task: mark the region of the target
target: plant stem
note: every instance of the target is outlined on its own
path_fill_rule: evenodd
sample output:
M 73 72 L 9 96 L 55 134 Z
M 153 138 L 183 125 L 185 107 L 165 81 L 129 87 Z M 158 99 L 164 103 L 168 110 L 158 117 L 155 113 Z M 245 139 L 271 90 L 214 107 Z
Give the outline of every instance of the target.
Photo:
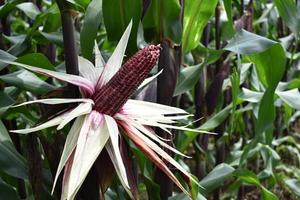
M 199 79 L 195 87 L 194 101 L 195 107 L 195 120 L 199 120 L 201 117 L 205 117 L 206 116 L 205 107 L 205 99 L 206 77 L 206 70 L 205 68 L 199 76 Z M 196 164 L 195 169 L 196 175 L 199 180 L 203 178 L 206 174 L 206 161 L 201 159 L 204 158 L 198 150 L 196 153 Z M 206 151 L 206 150 L 208 146 L 208 134 L 198 135 L 197 140 L 203 150 Z M 202 42 L 205 47 L 209 44 L 210 36 L 210 24 L 208 24 L 205 28 L 203 33 Z M 198 127 L 201 125 L 201 121 L 196 121 L 195 126 Z M 195 62 L 199 63 L 202 61 L 197 61 Z
M 71 11 L 65 8 L 63 0 L 57 0 L 57 3 L 60 10 L 61 16 L 62 27 L 63 35 L 64 48 L 65 60 L 66 71 L 68 74 L 72 74 L 77 75 L 79 74 L 78 63 L 78 62 L 75 39 L 74 30 L 74 26 Z M 76 86 L 69 84 L 68 87 L 68 92 L 67 96 L 73 97 L 77 97 L 79 96 L 79 92 L 77 86 Z
M 178 72 L 181 60 L 181 48 L 175 49 L 174 51 L 171 47 L 170 49 L 170 45 L 166 40 L 161 43 L 162 48 L 161 53 L 158 64 L 159 70 L 164 69 L 163 73 L 158 77 L 157 84 L 157 103 L 167 105 L 171 105 L 176 84 Z M 158 168 L 155 172 L 155 180 L 160 186 L 160 195 L 162 200 L 166 200 L 170 196 L 172 195 L 173 185 L 172 181 L 160 170 Z M 170 138 L 170 135 L 162 131 L 158 133 L 164 138 L 170 140 L 168 144 L 172 146 L 172 138 Z M 176 60 L 172 58 L 180 58 Z M 166 152 L 170 153 L 167 149 Z M 174 56 L 171 55 L 174 52 Z
M 66 71 L 68 74 L 72 74 L 77 75 L 79 74 L 78 66 L 78 62 L 76 49 L 75 42 L 74 29 L 73 20 L 71 15 L 72 14 L 66 11 L 63 11 L 61 14 L 62 26 L 63 32 L 64 50 L 66 67 Z
M 29 170 L 29 179 L 32 189 L 34 197 L 34 199 L 38 200 L 42 199 L 42 161 L 38 147 L 39 145 L 37 137 L 35 134 L 29 134 L 27 137 L 27 147 L 28 153 L 27 157 Z
M 221 47 L 221 29 L 220 14 L 220 8 L 218 3 L 215 9 L 215 43 L 216 49 L 220 49 Z
M 215 42 L 216 50 L 221 49 L 221 29 L 220 12 L 220 7 L 219 3 L 218 3 L 215 9 Z M 216 63 L 216 67 L 215 71 L 218 72 L 222 64 L 222 59 L 219 59 Z
M 240 9 L 240 15 L 242 16 L 244 13 L 244 8 L 245 10 L 244 6 L 245 8 L 244 1 L 245 0 L 241 0 Z

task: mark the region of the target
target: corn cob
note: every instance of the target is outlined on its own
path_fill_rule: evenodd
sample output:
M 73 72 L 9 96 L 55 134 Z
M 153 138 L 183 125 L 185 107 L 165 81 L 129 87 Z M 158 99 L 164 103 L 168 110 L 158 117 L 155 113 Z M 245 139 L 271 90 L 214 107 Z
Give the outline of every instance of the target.
M 160 45 L 151 45 L 144 48 L 139 51 L 123 65 L 120 69 L 109 81 L 109 82 L 97 91 L 95 93 L 92 97 L 95 103 L 94 109 L 101 113 L 106 114 L 111 116 L 115 115 L 137 88 L 143 81 L 147 77 L 149 73 L 156 63 L 159 57 L 160 49 Z

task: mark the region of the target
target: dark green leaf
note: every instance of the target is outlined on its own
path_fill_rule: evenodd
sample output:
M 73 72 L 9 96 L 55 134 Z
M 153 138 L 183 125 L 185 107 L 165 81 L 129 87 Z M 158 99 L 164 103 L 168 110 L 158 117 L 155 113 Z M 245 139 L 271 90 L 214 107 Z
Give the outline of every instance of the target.
M 198 56 L 205 60 L 206 64 L 210 64 L 214 63 L 221 57 L 224 52 L 224 50 L 218 50 L 204 47 L 201 43 L 197 48 L 193 50 L 193 52 L 197 52 L 196 56 L 198 57 Z
M 22 0 L 13 0 L 11 1 L 5 2 L 5 4 L 4 5 L 0 7 L 0 19 L 1 19 L 8 15 L 15 7 L 17 5 L 22 2 L 24 1 Z
M 4 92 L 2 91 L 0 91 L 0 119 L 1 117 L 9 107 L 15 103 L 15 101 L 8 95 Z
M 121 37 L 126 28 L 131 20 L 133 20 L 133 25 L 128 44 L 128 48 L 132 53 L 136 51 L 137 47 L 136 46 L 137 32 L 140 19 L 141 15 L 141 0 L 103 0 L 103 15 L 105 27 L 107 32 L 107 36 L 109 41 L 118 41 Z
M 3 123 L 0 120 L 0 170 L 1 170 L 10 175 L 14 177 L 25 179 L 29 178 L 28 177 L 28 170 L 27 168 L 25 159 L 17 152 L 12 143 L 10 139 L 6 129 Z
M 54 66 L 52 64 L 45 55 L 44 55 L 40 53 L 33 53 L 31 54 L 27 54 L 23 56 L 18 58 L 16 61 L 17 62 L 23 63 L 31 66 L 35 66 L 37 67 L 46 69 L 51 70 L 55 70 Z
M 262 192 L 262 199 L 265 200 L 278 200 L 278 198 L 271 192 L 261 184 L 256 174 L 248 170 L 239 170 L 234 173 L 235 175 L 236 176 L 244 182 L 248 184 L 254 185 L 260 188 Z
M 21 43 L 22 42 L 26 39 L 27 35 L 25 34 L 21 34 L 23 35 L 13 36 L 5 36 L 4 34 L 4 38 L 6 39 L 13 44 Z
M 91 60 L 93 56 L 93 52 L 94 42 L 96 38 L 98 28 L 102 20 L 101 16 L 102 12 L 102 0 L 92 0 L 87 9 L 85 14 L 84 21 L 80 35 L 80 40 L 81 52 L 84 57 L 90 60 Z
M 45 32 L 40 32 L 40 34 L 42 34 L 46 39 L 55 44 L 61 46 L 63 46 L 63 40 L 62 33 L 58 32 L 47 33 Z
M 204 65 L 202 62 L 201 64 L 200 64 L 193 66 L 186 67 L 181 70 L 179 76 L 174 94 L 174 96 L 176 96 L 188 91 L 189 90 L 191 90 L 195 85 L 199 79 Z
M 145 35 L 146 39 L 150 39 L 151 40 L 156 39 L 156 41 L 160 41 L 164 38 L 169 38 L 177 43 L 180 43 L 182 30 L 180 23 L 180 5 L 178 0 L 170 0 L 166 1 L 156 0 L 152 0 L 143 20 L 144 30 Z
M 180 193 L 178 194 L 173 196 L 167 199 L 170 200 L 189 200 L 190 198 L 184 193 Z M 206 200 L 206 199 L 203 195 L 202 196 L 199 192 L 195 200 Z
M 208 193 L 212 191 L 216 188 L 222 185 L 225 180 L 231 176 L 231 175 L 235 170 L 234 168 L 227 164 L 223 163 L 223 164 L 218 165 L 205 177 L 200 181 L 200 185 L 204 187 L 203 193 Z
M 6 183 L 0 178 L 0 199 L 13 200 L 18 200 L 20 199 L 18 195 L 16 190 L 10 185 Z
M 224 49 L 227 50 L 234 52 L 238 54 L 253 54 L 262 52 L 273 46 L 277 42 L 268 39 L 264 37 L 251 33 L 242 29 L 242 30 L 237 33 L 236 34 L 229 42 L 225 47 Z
M 16 57 L 2 50 L 0 50 L 0 58 L 4 60 L 14 61 L 16 58 Z M 5 67 L 8 65 L 5 63 L 0 63 L 0 71 Z
M 238 170 L 235 172 L 235 176 L 236 176 L 242 180 L 243 182 L 253 185 L 260 187 L 261 185 L 259 180 L 257 176 L 257 175 L 252 172 L 248 170 L 244 170 L 246 169 L 242 170 Z
M 16 71 L 16 72 L 5 75 L 0 76 L 0 80 L 10 85 L 11 85 L 33 92 L 37 94 L 44 94 L 51 91 L 55 89 L 55 87 L 43 81 L 34 74 L 33 73 L 26 70 L 19 70 L 21 71 Z
M 40 14 L 40 12 L 36 5 L 30 2 L 26 2 L 24 3 L 18 4 L 16 7 L 23 11 L 28 17 L 34 20 L 36 17 L 36 16 Z
M 219 112 L 211 117 L 211 118 L 207 120 L 204 124 L 199 127 L 199 129 L 204 130 L 211 130 L 215 128 L 223 122 L 227 117 L 229 115 L 232 108 L 232 104 L 229 105 Z

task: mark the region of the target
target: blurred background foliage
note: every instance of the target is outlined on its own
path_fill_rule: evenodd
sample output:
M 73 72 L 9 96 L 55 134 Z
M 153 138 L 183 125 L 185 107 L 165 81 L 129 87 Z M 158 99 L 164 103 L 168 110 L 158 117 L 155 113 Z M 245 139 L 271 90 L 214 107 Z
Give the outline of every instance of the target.
M 52 70 L 76 73 L 76 54 L 93 61 L 94 55 L 93 48 L 95 39 L 104 57 L 108 58 L 129 22 L 133 19 L 133 28 L 130 38 L 125 60 L 141 48 L 149 44 L 161 44 L 162 50 L 158 64 L 152 73 L 165 69 L 156 81 L 145 88 L 136 98 L 180 107 L 194 114 L 194 119 L 183 123 L 205 130 L 217 133 L 217 135 L 200 135 L 190 132 L 176 132 L 173 137 L 162 132 L 158 132 L 179 150 L 192 157 L 188 159 L 173 155 L 176 159 L 198 179 L 203 188 L 193 185 L 185 185 L 190 189 L 193 199 L 247 199 L 275 200 L 280 199 L 300 199 L 300 97 L 299 54 L 300 3 L 296 0 L 59 0 L 55 1 L 43 0 L 24 1 L 20 0 L 0 0 L 0 58 L 19 62 Z M 12 107 L 13 104 L 42 97 L 58 97 L 74 95 L 72 88 L 62 85 L 59 81 L 47 78 L 17 67 L 0 63 L 0 199 L 60 199 L 59 185 L 52 196 L 50 195 L 53 180 L 63 146 L 68 127 L 61 131 L 50 129 L 44 130 L 37 134 L 23 135 L 9 133 L 8 130 L 24 128 L 41 122 L 62 109 L 35 105 L 16 107 Z M 128 154 L 138 181 L 138 198 L 143 199 L 161 199 L 180 200 L 188 198 L 175 187 L 169 179 L 153 166 L 133 144 L 129 143 L 130 148 Z M 109 186 L 103 197 L 110 200 L 129 199 L 113 174 L 109 173 Z M 88 191 L 84 186 L 77 199 L 84 199 L 84 193 Z M 92 179 L 87 178 L 86 185 L 93 184 Z M 73 71 L 66 69 L 66 66 L 74 66 Z M 93 194 L 89 193 L 88 199 L 94 199 Z M 104 158 L 102 168 L 107 165 Z M 68 40 L 75 43 L 70 46 Z M 178 172 L 178 179 L 183 179 Z

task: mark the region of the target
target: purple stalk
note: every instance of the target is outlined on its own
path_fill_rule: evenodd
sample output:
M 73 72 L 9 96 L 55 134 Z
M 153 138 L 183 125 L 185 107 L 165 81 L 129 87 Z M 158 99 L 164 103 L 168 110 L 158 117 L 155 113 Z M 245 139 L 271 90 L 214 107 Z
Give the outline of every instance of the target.
M 181 48 L 172 49 L 169 44 L 166 40 L 162 42 L 162 49 L 161 54 L 158 65 L 159 70 L 164 69 L 163 73 L 158 77 L 157 84 L 157 103 L 167 105 L 171 105 L 173 99 L 173 95 L 175 88 L 179 69 L 181 61 Z M 172 195 L 173 187 L 173 183 L 165 173 L 162 170 L 158 169 L 155 172 L 155 182 L 159 184 L 160 188 L 160 195 L 161 199 L 168 199 Z M 169 134 L 157 129 L 156 133 L 166 139 L 170 139 L 168 143 L 171 147 L 173 145 Z M 167 153 L 171 154 L 171 152 L 165 149 L 164 149 Z M 170 168 L 172 166 L 166 165 Z

